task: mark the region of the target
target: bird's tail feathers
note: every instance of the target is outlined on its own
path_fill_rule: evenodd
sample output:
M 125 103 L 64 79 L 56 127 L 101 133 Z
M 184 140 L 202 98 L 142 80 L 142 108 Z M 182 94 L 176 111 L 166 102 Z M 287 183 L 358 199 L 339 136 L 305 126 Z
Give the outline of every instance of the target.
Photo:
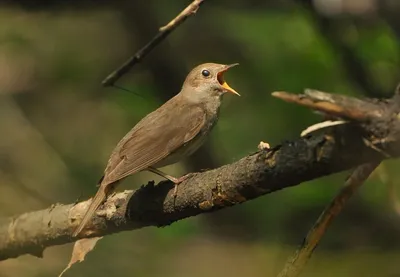
M 91 203 L 77 229 L 73 232 L 72 236 L 75 237 L 80 233 L 87 224 L 94 214 L 97 209 L 106 199 L 109 193 L 108 192 L 107 185 L 101 184 L 96 194 L 93 198 Z

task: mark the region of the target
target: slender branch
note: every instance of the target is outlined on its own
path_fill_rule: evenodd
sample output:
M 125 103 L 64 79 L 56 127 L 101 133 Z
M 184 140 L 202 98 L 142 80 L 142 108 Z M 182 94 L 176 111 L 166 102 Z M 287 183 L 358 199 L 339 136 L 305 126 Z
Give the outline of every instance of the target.
M 128 59 L 123 65 L 116 70 L 110 74 L 102 81 L 102 85 L 106 87 L 114 85 L 116 81 L 129 71 L 135 64 L 139 62 L 148 54 L 160 43 L 177 27 L 184 22 L 187 18 L 196 13 L 196 12 L 204 0 L 195 0 L 185 8 L 185 9 L 166 25 L 160 28 L 158 33 L 142 48 L 133 56 Z
M 198 9 L 204 0 L 195 0 L 188 6 L 179 14 L 172 20 L 166 25 L 162 27 L 160 27 L 159 31 L 163 32 L 168 30 L 172 30 L 181 23 L 188 17 L 191 15 L 196 13 Z
M 172 183 L 164 181 L 156 185 L 152 182 L 135 191 L 127 191 L 111 196 L 99 210 L 93 220 L 82 233 L 80 238 L 102 236 L 128 230 L 133 230 L 149 226 L 165 226 L 182 219 L 203 213 L 212 212 L 247 201 L 278 190 L 297 185 L 303 182 L 359 166 L 366 163 L 376 163 L 387 157 L 376 149 L 382 149 L 391 157 L 400 157 L 400 121 L 397 117 L 399 110 L 397 101 L 366 101 L 314 91 L 307 94 L 296 96 L 300 99 L 308 99 L 308 103 L 330 103 L 335 106 L 346 106 L 341 114 L 359 114 L 363 111 L 368 112 L 368 120 L 364 121 L 364 117 L 357 117 L 346 124 L 323 129 L 324 133 L 309 134 L 305 137 L 284 143 L 269 150 L 261 150 L 238 161 L 213 170 L 195 174 L 190 178 L 179 185 L 178 198 L 174 199 Z M 57 204 L 48 209 L 24 214 L 14 218 L 4 219 L 0 224 L 0 261 L 24 254 L 40 256 L 46 247 L 72 242 L 78 238 L 71 238 L 70 234 L 74 230 L 88 207 L 89 200 L 77 204 L 63 205 Z M 365 107 L 372 109 L 369 113 Z M 336 116 L 342 115 L 337 111 Z
M 336 117 L 363 122 L 375 118 L 379 118 L 383 116 L 384 109 L 380 108 L 377 109 L 377 103 L 367 101 L 354 98 L 349 98 L 344 96 L 331 94 L 316 90 L 306 89 L 305 91 L 305 95 L 296 95 L 285 92 L 273 92 L 272 95 L 283 100 L 307 107 Z
M 322 213 L 310 230 L 302 244 L 293 256 L 287 262 L 278 277 L 296 277 L 300 275 L 309 259 L 310 259 L 313 252 L 318 245 L 322 237 L 323 236 L 335 217 L 337 217 L 342 210 L 349 199 L 364 182 L 379 164 L 381 162 L 378 161 L 358 166 L 346 181 L 344 186 L 337 195 Z

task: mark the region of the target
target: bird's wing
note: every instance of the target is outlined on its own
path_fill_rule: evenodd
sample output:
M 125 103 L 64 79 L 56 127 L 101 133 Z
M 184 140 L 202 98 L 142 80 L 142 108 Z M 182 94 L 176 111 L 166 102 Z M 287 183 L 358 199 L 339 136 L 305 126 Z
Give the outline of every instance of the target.
M 130 175 L 143 170 L 157 163 L 165 158 L 180 147 L 194 138 L 201 130 L 205 123 L 205 111 L 200 107 L 195 107 L 187 105 L 171 105 L 167 107 L 160 107 L 157 111 L 150 114 L 141 120 L 119 143 L 111 156 L 106 169 L 104 181 L 108 183 L 112 183 Z

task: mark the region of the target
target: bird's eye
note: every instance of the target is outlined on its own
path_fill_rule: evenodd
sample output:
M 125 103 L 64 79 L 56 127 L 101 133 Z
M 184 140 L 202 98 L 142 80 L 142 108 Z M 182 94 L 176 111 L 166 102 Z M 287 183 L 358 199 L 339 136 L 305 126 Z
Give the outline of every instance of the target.
M 208 77 L 210 74 L 211 73 L 207 70 L 202 70 L 202 72 L 201 72 L 204 77 Z

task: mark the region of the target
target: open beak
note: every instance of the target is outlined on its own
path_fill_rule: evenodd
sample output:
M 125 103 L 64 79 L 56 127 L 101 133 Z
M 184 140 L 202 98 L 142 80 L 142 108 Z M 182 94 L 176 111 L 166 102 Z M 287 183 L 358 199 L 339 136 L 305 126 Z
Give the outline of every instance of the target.
M 224 66 L 221 71 L 217 73 L 217 79 L 219 83 L 226 91 L 236 95 L 240 96 L 240 94 L 234 90 L 234 89 L 230 87 L 224 79 L 223 76 L 223 74 L 231 68 L 240 64 L 236 63 L 235 63 L 233 64 Z

